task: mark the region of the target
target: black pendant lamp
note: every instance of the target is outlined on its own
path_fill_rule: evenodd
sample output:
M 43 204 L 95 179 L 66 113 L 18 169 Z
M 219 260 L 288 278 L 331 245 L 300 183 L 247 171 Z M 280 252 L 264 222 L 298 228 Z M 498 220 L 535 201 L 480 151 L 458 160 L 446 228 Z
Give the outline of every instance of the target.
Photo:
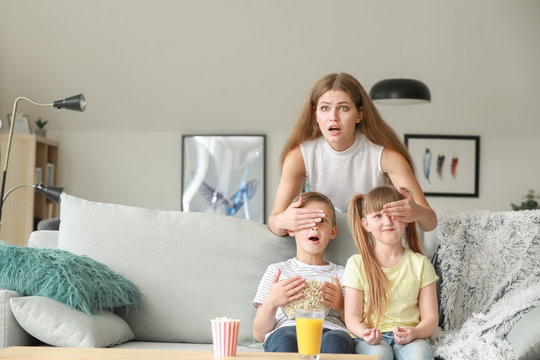
M 393 104 L 397 105 L 410 104 L 425 103 L 431 101 L 431 96 L 429 88 L 422 82 L 418 80 L 397 78 L 398 79 L 386 79 L 378 82 L 370 89 L 370 96 L 374 102 L 384 104 Z

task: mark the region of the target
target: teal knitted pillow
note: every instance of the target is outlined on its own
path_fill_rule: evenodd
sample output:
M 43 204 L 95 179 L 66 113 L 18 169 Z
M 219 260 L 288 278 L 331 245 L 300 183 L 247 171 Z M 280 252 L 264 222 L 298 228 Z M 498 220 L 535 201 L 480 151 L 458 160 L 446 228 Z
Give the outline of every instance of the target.
M 29 296 L 43 296 L 51 298 L 89 314 L 95 314 L 101 310 L 111 310 L 117 307 L 139 306 L 141 302 L 140 295 L 133 283 L 113 271 L 106 266 L 86 256 L 79 256 L 65 250 L 10 246 L 0 244 L 0 287 L 16 291 L 22 295 Z

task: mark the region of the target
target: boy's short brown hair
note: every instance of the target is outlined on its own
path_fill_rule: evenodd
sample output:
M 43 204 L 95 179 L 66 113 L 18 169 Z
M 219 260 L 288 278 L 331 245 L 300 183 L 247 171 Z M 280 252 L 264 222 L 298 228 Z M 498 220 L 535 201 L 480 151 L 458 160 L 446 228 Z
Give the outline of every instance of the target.
M 336 226 L 336 219 L 335 212 L 333 204 L 329 198 L 321 193 L 312 191 L 309 192 L 301 193 L 292 201 L 293 203 L 299 200 L 300 196 L 303 200 L 302 207 L 313 201 L 319 201 L 324 203 L 328 205 L 331 210 L 331 214 L 328 214 L 326 218 L 328 219 L 328 215 L 331 215 L 332 219 L 332 226 Z

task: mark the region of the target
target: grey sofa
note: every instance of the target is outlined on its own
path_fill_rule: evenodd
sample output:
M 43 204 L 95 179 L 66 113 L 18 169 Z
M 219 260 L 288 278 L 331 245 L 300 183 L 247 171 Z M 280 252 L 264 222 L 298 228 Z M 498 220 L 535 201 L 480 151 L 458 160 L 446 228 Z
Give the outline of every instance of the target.
M 291 238 L 274 236 L 265 225 L 251 221 L 204 213 L 188 213 L 173 211 L 162 211 L 89 201 L 62 194 L 59 231 L 38 231 L 31 234 L 29 246 L 60 248 L 78 254 L 84 254 L 104 264 L 133 282 L 143 295 L 143 307 L 129 311 L 125 318 L 134 334 L 134 340 L 116 346 L 122 348 L 138 348 L 208 350 L 212 348 L 210 319 L 223 316 L 241 319 L 238 351 L 261 351 L 252 338 L 252 322 L 255 312 L 251 304 L 261 277 L 268 265 L 295 256 L 295 244 Z M 35 345 L 36 341 L 19 326 L 10 309 L 10 299 L 21 296 L 13 291 L 0 289 L 0 347 L 20 345 Z M 331 242 L 327 250 L 327 259 L 343 265 L 356 250 L 343 213 L 337 217 L 339 230 L 337 238 Z M 511 330 L 518 334 L 528 332 L 528 321 L 540 321 L 536 312 L 531 320 L 526 316 Z M 437 247 L 430 243 L 429 250 Z
M 212 214 L 154 210 L 94 202 L 63 194 L 61 202 L 59 231 L 35 231 L 30 237 L 29 246 L 58 248 L 95 259 L 133 282 L 143 295 L 143 306 L 137 310 L 129 310 L 126 319 L 136 338 L 117 347 L 177 349 L 212 349 L 210 318 L 224 316 L 241 319 L 239 343 L 239 351 L 261 351 L 254 344 L 251 327 L 255 311 L 251 304 L 261 277 L 269 264 L 293 257 L 296 253 L 294 240 L 273 235 L 265 225 L 251 221 Z M 20 296 L 13 291 L 0 290 L 0 347 L 35 344 L 35 340 L 22 330 L 10 310 L 10 298 Z M 339 219 L 342 233 L 333 243 L 327 254 L 331 261 L 342 263 L 356 250 L 343 217 Z

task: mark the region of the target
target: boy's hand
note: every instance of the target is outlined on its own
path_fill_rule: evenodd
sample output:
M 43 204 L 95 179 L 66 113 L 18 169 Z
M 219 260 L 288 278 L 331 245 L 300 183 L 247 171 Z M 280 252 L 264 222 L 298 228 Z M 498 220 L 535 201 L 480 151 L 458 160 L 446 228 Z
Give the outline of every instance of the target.
M 341 315 L 343 311 L 344 307 L 344 302 L 342 290 L 338 277 L 335 274 L 333 278 L 333 283 L 325 281 L 320 287 L 321 303 L 324 305 L 328 306 L 336 311 Z
M 397 325 L 396 328 L 392 330 L 392 331 L 394 335 L 394 340 L 396 344 L 400 345 L 404 345 L 409 343 L 415 339 L 415 329 L 409 327 L 405 328 L 401 328 Z
M 377 345 L 381 343 L 382 339 L 382 333 L 376 328 L 372 328 L 374 329 L 368 329 L 364 330 L 361 334 L 361 339 L 365 342 L 371 345 Z
M 303 295 L 302 291 L 305 287 L 305 279 L 299 276 L 295 276 L 279 282 L 281 271 L 278 269 L 271 283 L 268 295 L 265 302 L 275 308 L 285 305 L 293 301 L 300 299 Z

